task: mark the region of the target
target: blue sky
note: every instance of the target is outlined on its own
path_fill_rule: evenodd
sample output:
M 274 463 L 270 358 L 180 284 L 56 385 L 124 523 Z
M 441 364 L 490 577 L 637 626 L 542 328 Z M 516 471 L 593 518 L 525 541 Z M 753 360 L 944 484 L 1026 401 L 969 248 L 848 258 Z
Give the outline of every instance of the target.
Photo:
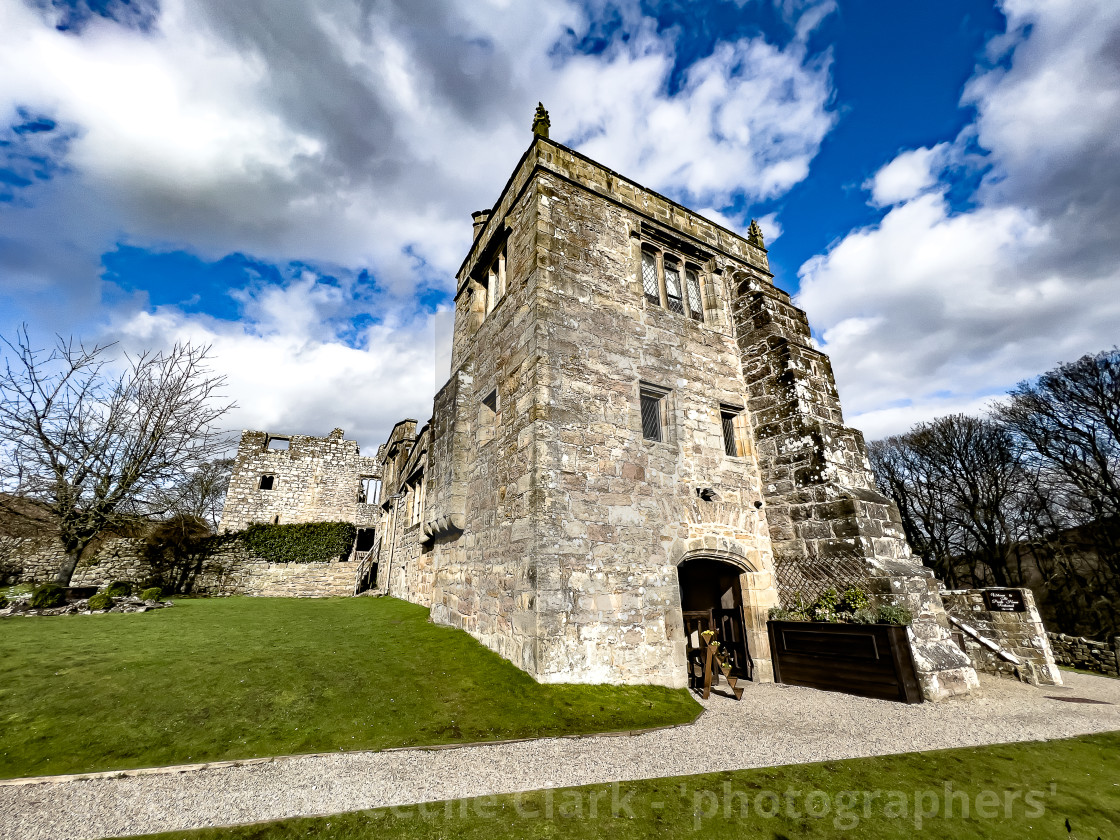
M 469 243 L 471 211 L 490 204 L 530 139 L 529 124 L 537 99 L 551 109 L 553 137 L 737 230 L 762 219 L 777 280 L 808 311 L 819 343 L 831 355 L 849 422 L 875 437 L 947 411 L 978 410 L 1021 378 L 1116 342 L 1120 116 L 1120 5 L 1110 0 L 959 0 L 895 2 L 808 0 L 509 2 L 311 0 L 297 6 L 261 0 L 5 0 L 0 6 L 0 334 L 27 320 L 34 334 L 72 333 L 137 348 L 185 339 L 209 343 L 239 405 L 231 425 L 320 434 L 339 424 L 368 448 L 401 416 L 428 417 L 432 393 L 446 374 L 436 362 L 456 267 Z

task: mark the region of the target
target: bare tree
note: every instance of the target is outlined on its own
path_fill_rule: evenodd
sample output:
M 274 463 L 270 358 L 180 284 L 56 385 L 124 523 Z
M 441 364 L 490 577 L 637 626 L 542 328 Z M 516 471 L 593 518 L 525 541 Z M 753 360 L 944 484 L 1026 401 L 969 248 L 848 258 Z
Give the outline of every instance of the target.
M 1025 535 L 1024 500 L 1033 485 L 1014 437 L 996 422 L 964 415 L 951 415 L 916 425 L 910 432 L 871 445 L 872 466 L 882 490 L 898 504 L 908 536 L 917 554 L 953 587 L 962 583 L 1012 585 L 1022 582 L 1021 543 Z
M 167 507 L 177 515 L 183 515 L 195 518 L 205 523 L 213 534 L 217 532 L 230 479 L 233 462 L 233 458 L 218 458 L 200 464 L 172 487 Z
M 66 556 L 55 579 L 67 586 L 86 548 L 100 533 L 130 518 L 166 514 L 173 485 L 220 453 L 227 443 L 215 428 L 215 422 L 233 406 L 216 402 L 225 379 L 207 369 L 210 347 L 179 343 L 166 352 L 146 352 L 116 360 L 109 354 L 113 345 L 86 346 L 78 341 L 59 339 L 52 350 L 34 349 L 25 325 L 12 340 L 3 339 L 8 351 L 0 381 L 0 488 L 18 498 L 29 498 L 44 504 L 56 518 Z M 114 372 L 112 365 L 119 360 L 121 370 Z
M 1060 547 L 1062 555 L 1067 558 L 1060 567 L 1067 581 L 1094 595 L 1088 598 L 1080 620 L 1098 632 L 1116 633 L 1120 628 L 1120 408 L 1120 349 L 1114 348 L 1058 366 L 1032 382 L 1021 382 L 1011 393 L 1008 401 L 996 407 L 993 414 L 1025 444 L 1025 451 L 1043 477 L 1045 501 L 1058 532 L 1069 545 Z
M 910 435 L 897 435 L 868 444 L 868 453 L 876 482 L 882 492 L 894 501 L 900 513 L 904 530 L 911 547 L 925 565 L 935 570 L 937 576 L 953 589 L 972 582 L 963 580 L 959 565 L 957 531 L 952 517 L 948 488 L 935 480 L 922 454 L 913 446 Z

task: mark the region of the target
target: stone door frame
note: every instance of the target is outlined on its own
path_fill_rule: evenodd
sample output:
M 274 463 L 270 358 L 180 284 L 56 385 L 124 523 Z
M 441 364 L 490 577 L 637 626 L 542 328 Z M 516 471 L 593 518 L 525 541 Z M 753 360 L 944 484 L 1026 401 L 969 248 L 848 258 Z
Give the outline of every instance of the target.
M 705 548 L 699 548 L 684 553 L 674 561 L 674 566 L 678 568 L 686 562 L 702 559 L 718 561 L 739 569 L 742 598 L 743 623 L 748 649 L 754 668 L 753 682 L 768 683 L 774 681 L 772 659 L 768 629 L 769 609 L 779 605 L 773 572 L 765 568 L 759 569 L 750 559 L 735 551 Z M 683 597 L 678 589 L 678 609 L 683 612 Z

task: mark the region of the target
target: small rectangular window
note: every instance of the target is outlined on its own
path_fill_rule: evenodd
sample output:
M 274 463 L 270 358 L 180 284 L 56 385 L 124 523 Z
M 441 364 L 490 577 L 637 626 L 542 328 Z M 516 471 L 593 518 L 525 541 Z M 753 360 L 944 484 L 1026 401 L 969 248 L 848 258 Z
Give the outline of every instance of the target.
M 664 442 L 667 424 L 666 391 L 650 386 L 641 386 L 640 391 L 640 407 L 643 437 L 648 440 L 660 442 Z
M 266 448 L 270 450 L 279 451 L 287 451 L 290 447 L 290 439 L 285 437 L 269 436 L 267 441 Z
M 686 268 L 686 286 L 690 316 L 695 320 L 703 322 L 703 308 L 699 276 L 696 270 L 690 266 Z
M 496 414 L 498 409 L 498 397 L 496 389 L 494 389 L 484 398 L 482 402 L 485 407 L 489 409 L 492 413 Z
M 275 479 L 275 475 L 261 475 L 259 482 L 258 489 L 263 490 L 267 490 L 269 491 L 274 489 Z
M 643 289 L 647 300 L 656 305 L 660 305 L 660 298 L 656 262 L 656 256 L 648 250 L 642 250 L 642 275 Z
M 740 457 L 747 454 L 747 442 L 746 431 L 742 428 L 743 416 L 743 409 L 733 406 L 721 405 L 720 411 L 722 434 L 725 450 L 725 454 L 731 457 Z
M 670 310 L 679 314 L 684 314 L 684 308 L 682 298 L 682 291 L 679 266 L 666 260 L 664 267 L 665 284 L 667 303 Z

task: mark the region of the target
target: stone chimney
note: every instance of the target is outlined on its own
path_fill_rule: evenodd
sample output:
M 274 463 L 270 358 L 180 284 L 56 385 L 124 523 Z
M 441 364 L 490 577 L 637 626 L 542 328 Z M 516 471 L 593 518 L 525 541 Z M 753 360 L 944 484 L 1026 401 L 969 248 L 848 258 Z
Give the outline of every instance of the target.
M 473 229 L 473 236 L 476 240 L 484 225 L 485 226 L 491 214 L 491 209 L 477 211 L 472 213 Z

